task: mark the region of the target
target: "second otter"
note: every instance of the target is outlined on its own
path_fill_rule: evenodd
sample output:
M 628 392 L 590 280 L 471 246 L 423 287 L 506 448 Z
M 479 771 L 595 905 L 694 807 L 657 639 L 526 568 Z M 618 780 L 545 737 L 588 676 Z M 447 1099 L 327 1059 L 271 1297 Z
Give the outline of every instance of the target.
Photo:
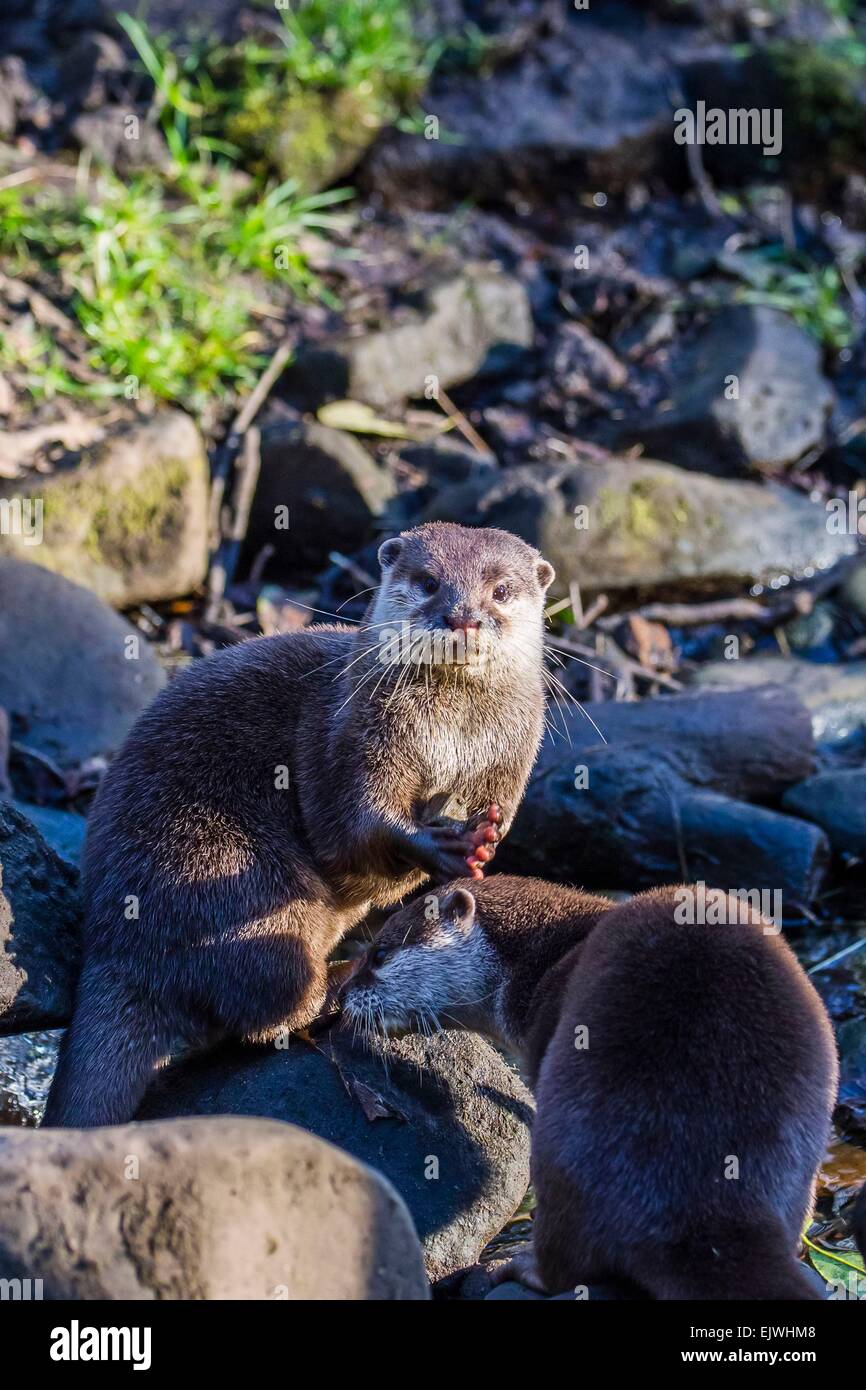
M 743 922 L 735 909 L 724 926 L 682 924 L 676 910 L 686 889 L 664 888 L 639 895 L 623 905 L 541 881 L 500 875 L 478 884 L 456 883 L 420 898 L 390 918 L 345 990 L 346 1018 L 367 1029 L 458 1024 L 484 1033 L 524 1056 L 537 1097 L 531 1169 L 537 1197 L 531 1261 L 518 1261 L 519 1276 L 553 1294 L 612 1279 L 665 1299 L 804 1299 L 820 1297 L 794 1253 L 813 1202 L 814 1176 L 826 1150 L 837 1077 L 835 1042 L 823 1005 L 786 943 L 756 915 Z
M 480 871 L 517 810 L 544 729 L 543 606 L 554 571 L 533 548 L 504 531 L 430 523 L 385 542 L 379 551 L 383 580 L 360 628 L 326 627 L 244 643 L 202 661 L 177 678 L 141 718 L 104 779 L 90 816 L 83 871 L 83 961 L 72 1023 L 65 1036 L 45 1116 L 47 1125 L 84 1126 L 122 1122 L 133 1116 L 154 1066 L 177 1041 L 200 1042 L 230 1036 L 263 1040 L 313 1020 L 326 997 L 328 952 L 371 906 L 391 904 L 424 881 Z M 433 812 L 450 801 L 461 824 L 436 822 Z M 465 639 L 448 650 L 447 636 Z

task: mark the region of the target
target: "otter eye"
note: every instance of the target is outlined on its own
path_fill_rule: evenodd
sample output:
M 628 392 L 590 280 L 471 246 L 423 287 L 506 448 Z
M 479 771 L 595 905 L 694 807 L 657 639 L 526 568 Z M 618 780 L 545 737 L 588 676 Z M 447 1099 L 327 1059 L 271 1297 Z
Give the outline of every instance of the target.
M 511 597 L 512 591 L 510 585 L 504 582 L 499 584 L 494 588 L 492 596 L 495 602 L 500 603 L 504 603 Z
M 376 946 L 370 951 L 368 959 L 370 964 L 375 968 L 383 964 L 387 958 L 389 953 L 387 947 L 383 946 Z
M 420 577 L 420 586 L 424 592 L 431 595 L 437 592 L 440 586 L 439 580 L 435 576 L 427 574 Z

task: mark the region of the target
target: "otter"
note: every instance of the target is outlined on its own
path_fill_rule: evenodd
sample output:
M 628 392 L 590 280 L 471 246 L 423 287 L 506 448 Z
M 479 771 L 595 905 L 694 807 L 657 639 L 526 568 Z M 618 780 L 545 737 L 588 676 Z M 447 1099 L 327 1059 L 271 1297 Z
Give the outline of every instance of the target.
M 513 819 L 541 741 L 545 708 L 543 674 L 544 596 L 555 572 L 536 550 L 508 532 L 432 522 L 385 541 L 380 548 L 381 581 L 358 628 L 323 624 L 295 634 L 255 639 L 217 653 L 178 676 L 139 719 L 102 781 L 89 820 L 82 875 L 84 910 L 82 961 L 71 1024 L 65 1035 L 44 1118 L 45 1125 L 84 1127 L 123 1122 L 133 1117 L 155 1066 L 177 1045 L 202 1046 L 230 1037 L 261 1043 L 310 1023 L 323 1007 L 328 987 L 327 958 L 337 942 L 375 906 L 389 906 L 430 878 L 480 877 Z
M 795 1253 L 814 1200 L 814 1178 L 827 1146 L 838 1072 L 832 1029 L 820 999 L 777 929 L 726 895 L 729 926 L 686 925 L 679 908 L 693 889 L 668 887 L 645 892 L 620 905 L 570 888 L 501 874 L 474 885 L 458 881 L 423 896 L 390 917 L 344 989 L 343 1011 L 346 1021 L 367 1031 L 456 1026 L 478 1030 L 524 1058 L 537 1103 L 531 1164 L 537 1199 L 531 1251 L 497 1273 L 497 1279 L 517 1276 L 551 1295 L 609 1280 L 658 1299 L 807 1299 L 821 1297 Z

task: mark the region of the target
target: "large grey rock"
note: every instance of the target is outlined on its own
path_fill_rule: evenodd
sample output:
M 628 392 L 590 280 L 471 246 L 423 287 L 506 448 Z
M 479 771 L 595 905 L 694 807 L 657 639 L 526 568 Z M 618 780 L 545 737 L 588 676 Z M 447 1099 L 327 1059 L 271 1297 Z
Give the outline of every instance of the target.
M 811 714 L 814 737 L 818 743 L 829 744 L 843 743 L 866 730 L 866 661 L 841 664 L 811 662 L 802 658 L 773 655 L 757 655 L 736 660 L 710 662 L 699 667 L 692 678 L 693 686 L 705 689 L 747 689 L 771 683 L 785 684 L 802 702 Z
M 30 823 L 8 804 L 0 801 L 0 1035 L 64 1023 L 69 1016 L 79 956 L 79 930 L 80 910 L 76 871 L 53 852 Z
M 403 1201 L 380 1175 L 300 1129 L 263 1120 L 226 1117 L 82 1131 L 0 1129 L 0 1277 L 42 1279 L 44 1298 L 88 1300 L 215 1299 L 365 1300 L 424 1299 L 429 1296 L 419 1244 Z
M 674 594 L 728 592 L 734 586 L 825 568 L 856 548 L 856 537 L 828 534 L 826 509 L 782 486 L 714 478 L 654 461 L 612 457 L 603 461 L 517 466 L 489 479 L 480 478 L 445 490 L 423 512 L 423 517 L 512 530 L 540 549 L 557 570 L 556 590 L 567 594 L 569 581 L 577 580 L 585 592 L 628 590 L 646 594 L 670 589 Z
M 680 152 L 673 143 L 670 57 L 667 35 L 645 31 L 616 32 L 611 25 L 596 21 L 594 11 L 577 14 L 570 6 L 560 8 L 546 34 L 495 72 L 441 74 L 434 82 L 424 106 L 439 122 L 438 138 L 393 131 L 374 146 L 364 172 L 365 181 L 387 200 L 398 205 L 453 206 L 454 198 L 501 199 L 511 189 L 549 196 L 552 187 L 619 194 L 633 182 L 674 163 Z
M 866 857 L 866 768 L 845 768 L 818 774 L 792 787 L 785 793 L 782 803 L 786 810 L 822 827 L 835 850 Z
M 528 348 L 533 341 L 533 324 L 527 292 L 520 281 L 489 266 L 479 266 L 429 289 L 422 308 L 407 308 L 392 323 L 364 334 L 337 338 L 301 348 L 283 378 L 283 387 L 296 403 L 310 408 L 326 400 L 348 398 L 381 408 L 408 398 L 423 397 L 433 377 L 444 390 L 472 378 L 495 351 Z
M 287 1049 L 226 1049 L 200 1059 L 177 1063 L 158 1075 L 140 1111 L 139 1119 L 195 1114 L 265 1115 L 299 1124 L 335 1144 L 385 1175 L 405 1200 L 423 1245 L 428 1275 L 434 1280 L 474 1262 L 489 1239 L 503 1228 L 523 1199 L 529 1180 L 529 1127 L 532 1099 L 516 1075 L 488 1043 L 470 1034 L 441 1034 L 431 1038 L 409 1037 L 353 1047 L 349 1033 L 333 1029 L 316 1049 L 294 1039 Z
M 14 741 L 48 757 L 64 767 L 116 752 L 136 718 L 166 682 L 152 651 L 139 632 L 111 610 L 91 592 L 35 564 L 0 556 L 0 704 L 10 715 Z
M 247 532 L 243 561 L 251 562 L 265 545 L 273 546 L 273 572 L 314 573 L 327 566 L 330 551 L 354 551 L 370 539 L 395 490 L 394 481 L 353 435 L 315 423 L 285 424 L 270 430 L 262 439 L 262 465 Z
M 644 444 L 648 450 L 684 467 L 711 473 L 773 472 L 795 462 L 823 440 L 834 395 L 821 370 L 821 350 L 817 341 L 782 312 L 763 306 L 734 306 L 717 313 L 678 366 L 671 409 L 627 429 L 624 438 Z
M 0 533 L 0 554 L 30 560 L 87 586 L 107 602 L 118 607 L 174 597 L 195 588 L 205 577 L 207 561 L 208 471 L 202 438 L 192 419 L 180 410 L 164 410 L 148 420 L 133 419 L 109 428 L 99 441 L 82 447 L 77 464 L 50 472 L 0 479 L 0 501 L 41 501 L 44 507 L 41 543 L 31 544 L 32 536 L 11 527 Z

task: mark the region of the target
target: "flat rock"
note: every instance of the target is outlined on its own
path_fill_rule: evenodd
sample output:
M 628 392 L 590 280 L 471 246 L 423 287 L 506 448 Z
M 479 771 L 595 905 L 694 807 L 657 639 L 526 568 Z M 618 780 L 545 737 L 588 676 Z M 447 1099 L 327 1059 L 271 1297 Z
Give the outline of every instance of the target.
M 493 72 L 442 74 L 434 79 L 424 107 L 439 119 L 437 137 L 393 131 L 374 145 L 363 172 L 364 181 L 390 203 L 426 207 L 453 206 L 455 198 L 500 199 L 510 190 L 549 196 L 553 188 L 624 192 L 630 184 L 674 163 L 679 152 L 672 139 L 669 45 L 664 34 L 643 31 L 618 33 L 592 13 L 576 13 L 569 7 L 562 9 L 544 35 Z
M 641 442 L 648 450 L 684 467 L 725 475 L 777 471 L 793 463 L 822 441 L 835 396 L 821 369 L 822 354 L 818 341 L 782 312 L 763 306 L 740 305 L 721 310 L 712 319 L 675 369 L 676 386 L 669 410 L 625 430 L 622 442 Z
M 349 398 L 380 408 L 408 399 L 424 397 L 432 381 L 446 389 L 470 379 L 480 371 L 495 366 L 495 353 L 501 357 L 529 347 L 533 340 L 533 324 L 527 292 L 519 280 L 490 266 L 468 267 L 465 273 L 427 289 L 421 307 L 406 307 L 393 321 L 366 333 L 334 338 L 321 344 L 302 346 L 281 380 L 281 388 L 295 404 L 311 409 L 327 400 Z
M 65 1022 L 69 1017 L 78 962 L 80 909 L 76 871 L 50 849 L 34 827 L 7 803 L 0 802 L 0 1034 L 21 1032 Z
M 321 1140 L 294 1127 L 261 1119 L 222 1117 L 178 1120 L 89 1131 L 0 1129 L 0 1277 L 42 1279 L 45 1299 L 317 1300 L 426 1299 L 429 1295 L 420 1248 L 404 1203 L 383 1177 Z
M 13 742 L 48 757 L 64 768 L 92 758 L 109 756 L 117 751 L 136 718 L 165 684 L 165 676 L 152 651 L 139 632 L 86 589 L 35 564 L 0 556 L 0 704 L 10 716 Z
M 103 431 L 103 437 L 81 448 L 76 464 L 50 472 L 0 479 L 0 500 L 10 504 L 42 501 L 42 534 L 37 544 L 24 528 L 4 528 L 0 536 L 0 554 L 33 561 L 57 573 L 79 581 L 113 606 L 122 607 L 184 595 L 204 580 L 207 561 L 208 470 L 203 441 L 194 422 L 180 410 L 163 410 L 148 420 L 127 420 Z
M 730 592 L 732 587 L 826 568 L 856 547 L 856 537 L 829 534 L 825 508 L 780 485 L 714 478 L 659 462 L 612 457 L 601 461 L 515 466 L 490 479 L 480 478 L 446 489 L 425 509 L 421 517 L 509 529 L 538 547 L 558 572 L 554 591 L 567 594 L 570 581 L 576 580 L 585 593 L 627 590 L 644 596 L 669 591 L 675 596 Z
M 250 517 L 242 563 L 251 563 L 266 544 L 274 547 L 268 573 L 313 574 L 327 566 L 330 551 L 353 552 L 370 539 L 396 489 L 392 477 L 351 434 L 313 422 L 275 426 L 262 437 L 261 470 Z
M 843 768 L 817 774 L 790 788 L 781 800 L 784 809 L 822 827 L 827 834 L 834 850 L 866 857 L 866 768 Z
M 866 661 L 841 664 L 812 662 L 802 658 L 768 654 L 758 655 L 730 661 L 722 660 L 704 664 L 694 674 L 691 683 L 697 688 L 745 689 L 772 683 L 785 684 L 802 702 L 811 713 L 814 738 L 818 744 L 840 744 L 863 734 L 866 729 Z
M 332 1030 L 315 1048 L 294 1039 L 287 1049 L 225 1049 L 199 1059 L 176 1063 L 158 1075 L 140 1111 L 139 1119 L 196 1114 L 264 1115 L 302 1125 L 384 1174 L 406 1202 L 423 1246 L 428 1275 L 432 1281 L 475 1262 L 486 1243 L 505 1226 L 524 1197 L 529 1179 L 529 1126 L 533 1101 L 518 1077 L 493 1048 L 475 1035 L 455 1033 L 372 1042 L 370 1051 L 352 1044 L 348 1033 Z

